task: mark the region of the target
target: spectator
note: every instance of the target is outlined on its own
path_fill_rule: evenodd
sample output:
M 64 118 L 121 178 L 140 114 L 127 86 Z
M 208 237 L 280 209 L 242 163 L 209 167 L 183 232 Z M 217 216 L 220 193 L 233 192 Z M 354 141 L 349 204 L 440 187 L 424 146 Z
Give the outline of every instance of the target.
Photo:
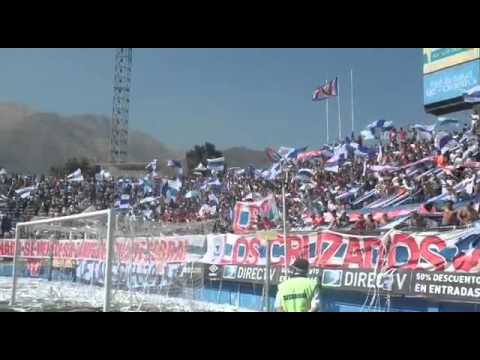
M 366 230 L 366 222 L 365 217 L 361 216 L 355 223 L 354 228 L 356 230 L 362 232 Z
M 368 231 L 375 230 L 376 228 L 376 224 L 371 213 L 370 213 L 366 215 L 365 220 L 365 230 Z
M 458 220 L 460 224 L 464 225 L 468 225 L 478 220 L 479 219 L 479 215 L 477 211 L 474 208 L 473 202 L 469 202 L 463 209 L 458 212 Z
M 458 220 L 456 211 L 453 208 L 453 202 L 451 201 L 447 201 L 446 205 L 443 211 L 442 224 L 442 225 L 447 226 L 453 226 L 458 225 Z
M 4 237 L 4 234 L 9 233 L 11 229 L 11 221 L 9 216 L 8 215 L 4 215 L 1 220 L 1 224 L 0 227 L 2 238 Z
M 415 228 L 418 229 L 425 229 L 427 226 L 427 222 L 425 218 L 420 214 L 417 212 L 413 212 L 412 216 L 410 220 L 410 226 Z

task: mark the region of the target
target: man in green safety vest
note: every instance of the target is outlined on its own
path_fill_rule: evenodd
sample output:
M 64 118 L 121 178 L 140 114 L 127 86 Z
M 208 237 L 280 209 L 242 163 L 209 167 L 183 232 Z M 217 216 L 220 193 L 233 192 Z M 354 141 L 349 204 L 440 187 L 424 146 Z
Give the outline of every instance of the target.
M 294 263 L 291 267 L 293 273 L 290 278 L 279 285 L 275 303 L 276 310 L 282 312 L 316 312 L 320 307 L 320 296 L 318 279 L 308 279 L 309 264 L 306 259 L 296 259 Z

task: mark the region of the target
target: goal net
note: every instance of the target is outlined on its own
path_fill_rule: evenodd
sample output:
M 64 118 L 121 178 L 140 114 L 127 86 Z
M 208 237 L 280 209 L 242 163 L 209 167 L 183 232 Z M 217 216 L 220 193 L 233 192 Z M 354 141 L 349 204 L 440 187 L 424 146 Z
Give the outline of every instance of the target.
M 17 311 L 187 311 L 229 311 L 234 309 L 221 309 L 216 305 L 203 301 L 202 293 L 204 289 L 204 264 L 199 261 L 205 252 L 205 234 L 190 235 L 197 229 L 171 228 L 162 224 L 152 223 L 111 209 L 70 216 L 37 220 L 16 224 L 15 239 L 0 239 L 0 303 Z

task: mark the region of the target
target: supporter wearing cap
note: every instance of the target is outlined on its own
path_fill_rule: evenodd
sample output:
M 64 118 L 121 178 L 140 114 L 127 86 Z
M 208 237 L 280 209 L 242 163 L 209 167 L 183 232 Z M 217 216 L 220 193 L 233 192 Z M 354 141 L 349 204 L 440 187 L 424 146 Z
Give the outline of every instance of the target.
M 308 260 L 300 258 L 297 258 L 291 267 L 292 276 L 283 282 L 278 287 L 278 291 L 276 296 L 275 307 L 277 311 L 284 312 L 314 312 L 320 309 L 320 288 L 318 279 L 308 279 L 309 265 Z

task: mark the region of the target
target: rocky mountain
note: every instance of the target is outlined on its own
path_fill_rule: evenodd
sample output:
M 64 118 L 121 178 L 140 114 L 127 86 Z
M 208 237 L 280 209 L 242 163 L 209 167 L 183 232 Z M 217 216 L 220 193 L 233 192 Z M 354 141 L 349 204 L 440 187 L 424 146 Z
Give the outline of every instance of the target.
M 110 128 L 110 119 L 105 116 L 87 114 L 71 116 L 65 116 L 58 114 L 37 112 L 26 106 L 15 104 L 0 104 L 0 168 L 4 167 L 10 171 L 26 173 L 48 173 L 51 166 L 63 165 L 67 160 L 74 157 L 81 158 L 85 157 L 96 163 L 104 163 L 108 161 L 108 156 Z M 140 131 L 130 129 L 129 135 L 129 162 L 148 162 L 154 158 L 158 158 L 161 168 L 165 167 L 167 160 L 171 159 L 184 160 L 185 156 L 185 151 L 171 149 L 166 146 L 156 139 Z M 223 151 L 228 167 L 245 167 L 251 164 L 257 167 L 268 167 L 270 163 L 264 152 L 241 147 L 232 147 Z
M 13 104 L 0 104 L 0 166 L 12 171 L 17 172 L 48 173 L 50 166 L 63 165 L 67 159 L 74 157 L 80 158 L 85 157 L 95 162 L 106 162 L 108 158 L 109 118 L 104 116 L 90 115 L 62 116 L 58 114 L 35 112 L 27 107 Z M 169 159 L 183 157 L 183 153 L 171 150 L 154 138 L 139 131 L 131 130 L 129 140 L 129 162 L 147 162 L 157 157 L 162 165 Z

